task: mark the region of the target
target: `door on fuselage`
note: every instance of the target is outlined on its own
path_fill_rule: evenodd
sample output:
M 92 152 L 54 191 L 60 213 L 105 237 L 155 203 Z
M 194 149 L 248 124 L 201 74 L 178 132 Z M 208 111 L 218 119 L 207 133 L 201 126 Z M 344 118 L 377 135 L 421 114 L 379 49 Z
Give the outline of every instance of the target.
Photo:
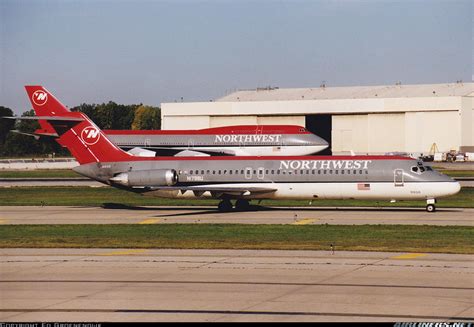
M 404 186 L 404 173 L 403 169 L 395 169 L 394 172 L 394 184 L 396 187 L 400 187 Z

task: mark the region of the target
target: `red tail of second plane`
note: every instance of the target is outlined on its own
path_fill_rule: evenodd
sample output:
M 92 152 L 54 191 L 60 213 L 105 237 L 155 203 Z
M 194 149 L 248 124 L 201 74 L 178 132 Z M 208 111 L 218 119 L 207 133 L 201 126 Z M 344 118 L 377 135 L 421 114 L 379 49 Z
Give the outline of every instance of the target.
M 41 86 L 25 86 L 27 93 L 35 111 L 43 131 L 49 134 L 57 134 L 59 143 L 67 148 L 81 165 L 93 162 L 104 162 L 129 160 L 131 155 L 118 148 L 108 140 L 105 134 L 84 114 L 80 112 L 71 112 L 52 95 L 51 93 Z

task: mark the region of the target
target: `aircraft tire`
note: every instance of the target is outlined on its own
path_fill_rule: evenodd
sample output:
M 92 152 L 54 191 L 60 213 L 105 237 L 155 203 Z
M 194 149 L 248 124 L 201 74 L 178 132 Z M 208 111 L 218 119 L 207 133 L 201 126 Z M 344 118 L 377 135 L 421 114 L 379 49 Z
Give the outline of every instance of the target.
M 218 205 L 218 210 L 221 212 L 227 212 L 231 211 L 233 207 L 231 201 L 229 200 L 222 200 Z
M 436 208 L 434 204 L 428 204 L 426 207 L 426 211 L 431 213 L 436 211 Z
M 250 204 L 248 200 L 243 199 L 239 199 L 236 201 L 235 208 L 239 211 L 245 211 L 249 210 L 250 206 Z

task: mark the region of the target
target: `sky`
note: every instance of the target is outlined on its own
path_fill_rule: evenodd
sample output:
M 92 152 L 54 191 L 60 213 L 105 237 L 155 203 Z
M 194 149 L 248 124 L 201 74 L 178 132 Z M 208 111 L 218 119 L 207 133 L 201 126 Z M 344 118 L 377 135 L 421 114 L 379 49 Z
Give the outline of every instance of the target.
M 317 87 L 323 82 L 328 86 L 392 85 L 399 81 L 403 84 L 453 83 L 458 80 L 471 81 L 474 75 L 473 36 L 473 0 L 467 0 L 343 0 L 245 1 L 241 0 L 105 1 L 0 0 L 0 106 L 8 106 L 18 115 L 31 108 L 23 85 L 43 85 L 67 106 L 72 107 L 84 103 L 101 103 L 111 101 L 125 104 L 140 103 L 157 106 L 164 102 L 185 101 L 210 101 L 236 90 L 267 86 L 290 87 Z

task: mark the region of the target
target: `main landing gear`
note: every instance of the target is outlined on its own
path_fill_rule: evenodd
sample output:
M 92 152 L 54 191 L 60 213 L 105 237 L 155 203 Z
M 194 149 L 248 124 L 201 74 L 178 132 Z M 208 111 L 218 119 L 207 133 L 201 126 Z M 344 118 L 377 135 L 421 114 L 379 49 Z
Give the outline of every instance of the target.
M 221 212 L 227 212 L 231 211 L 233 207 L 231 201 L 227 199 L 226 200 L 222 200 L 218 205 L 218 210 Z
M 431 213 L 436 211 L 436 209 L 435 202 L 436 204 L 436 199 L 427 199 L 426 211 Z
M 221 212 L 228 212 L 232 210 L 233 206 L 230 200 L 228 199 L 223 199 L 218 205 L 218 210 Z M 238 211 L 244 211 L 249 210 L 250 206 L 250 204 L 248 200 L 242 199 L 238 199 L 235 204 L 235 209 Z

